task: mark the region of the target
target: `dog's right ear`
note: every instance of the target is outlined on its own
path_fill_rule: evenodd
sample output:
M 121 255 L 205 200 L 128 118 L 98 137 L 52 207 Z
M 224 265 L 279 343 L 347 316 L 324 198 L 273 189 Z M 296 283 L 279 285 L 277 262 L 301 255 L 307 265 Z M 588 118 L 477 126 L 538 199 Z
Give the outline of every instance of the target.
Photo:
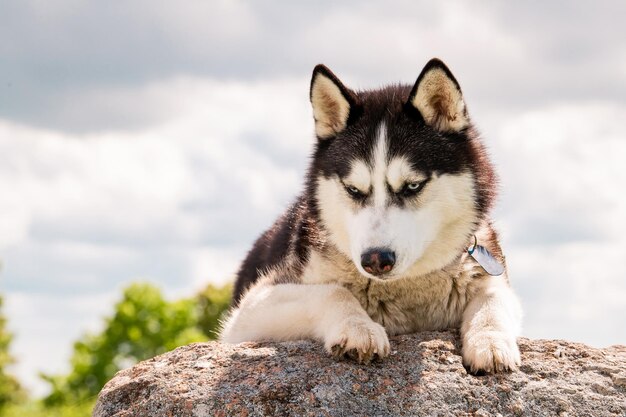
M 319 64 L 314 68 L 310 88 L 310 100 L 312 105 L 315 124 L 315 128 L 316 134 L 319 139 L 327 139 L 333 137 L 346 128 L 350 117 L 356 106 L 356 96 L 351 90 L 347 89 L 331 71 L 326 66 Z

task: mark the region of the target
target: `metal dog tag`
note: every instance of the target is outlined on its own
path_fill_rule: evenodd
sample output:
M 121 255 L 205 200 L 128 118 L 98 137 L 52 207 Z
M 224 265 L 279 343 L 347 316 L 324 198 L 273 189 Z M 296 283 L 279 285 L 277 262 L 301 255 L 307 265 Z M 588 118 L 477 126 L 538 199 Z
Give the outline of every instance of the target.
M 504 272 L 504 266 L 484 247 L 475 243 L 474 245 L 468 249 L 468 252 L 479 264 L 489 275 L 496 276 L 502 275 Z

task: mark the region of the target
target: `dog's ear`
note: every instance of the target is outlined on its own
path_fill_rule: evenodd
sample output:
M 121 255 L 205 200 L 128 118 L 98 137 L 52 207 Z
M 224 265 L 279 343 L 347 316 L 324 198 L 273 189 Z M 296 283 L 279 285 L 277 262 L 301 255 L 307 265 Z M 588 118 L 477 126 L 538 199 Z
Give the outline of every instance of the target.
M 411 92 L 407 105 L 417 109 L 426 123 L 441 132 L 458 132 L 469 126 L 469 119 L 459 84 L 445 64 L 437 58 L 433 58 L 426 65 L 419 76 Z
M 315 124 L 315 128 L 316 134 L 319 139 L 327 139 L 332 137 L 346 128 L 350 117 L 356 106 L 356 96 L 351 90 L 347 89 L 331 71 L 325 66 L 320 64 L 314 68 L 310 88 L 310 100 L 312 105 Z

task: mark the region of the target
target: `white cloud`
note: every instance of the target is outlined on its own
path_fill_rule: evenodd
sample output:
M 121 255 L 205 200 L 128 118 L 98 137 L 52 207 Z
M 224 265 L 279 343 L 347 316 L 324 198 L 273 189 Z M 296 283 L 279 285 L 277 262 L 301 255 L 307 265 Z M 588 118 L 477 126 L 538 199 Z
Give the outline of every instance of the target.
M 623 131 L 622 120 L 626 120 L 626 106 L 609 103 L 592 102 L 580 104 L 561 104 L 526 112 L 514 117 L 509 117 L 495 135 L 497 139 L 493 144 L 493 149 L 501 166 L 503 211 L 507 215 L 513 239 L 518 242 L 543 244 L 548 241 L 559 243 L 570 241 L 613 241 L 623 244 L 626 234 L 626 200 L 618 190 L 626 188 L 626 169 L 622 162 L 622 155 L 626 154 L 626 136 Z
M 600 347 L 616 344 L 624 344 L 626 339 L 626 309 L 623 302 L 626 296 L 624 281 L 626 274 L 626 267 L 623 256 L 626 246 L 623 241 L 618 243 L 569 243 L 558 245 L 536 245 L 532 248 L 511 246 L 506 253 L 513 284 L 522 298 L 525 314 L 523 334 L 529 337 L 551 339 L 564 339 L 588 343 Z
M 39 2 L 8 2 L 0 16 L 0 52 L 4 58 L 0 73 L 0 114 L 35 125 L 85 133 L 110 128 L 139 129 L 158 120 L 179 101 L 162 102 L 162 109 L 154 111 L 110 98 L 130 89 L 182 75 L 208 77 L 225 81 L 263 79 L 308 75 L 315 64 L 323 61 L 355 87 L 399 81 L 413 82 L 427 59 L 437 55 L 449 63 L 474 103 L 496 109 L 504 106 L 521 108 L 561 100 L 598 98 L 624 102 L 625 91 L 626 44 L 620 31 L 624 2 L 606 2 L 603 7 L 575 1 L 552 2 L 547 6 L 522 4 L 503 5 L 498 2 L 395 2 L 393 7 L 379 1 L 310 3 L 221 1 L 194 1 L 179 5 L 161 1 L 106 4 L 96 2 L 76 4 L 73 0 L 43 7 Z
M 502 179 L 502 203 L 495 217 L 503 230 L 504 246 L 513 284 L 519 291 L 526 311 L 525 334 L 531 337 L 572 339 L 600 346 L 626 342 L 626 307 L 623 302 L 626 297 L 626 265 L 623 257 L 626 252 L 626 197 L 621 190 L 626 189 L 626 167 L 623 163 L 626 147 L 622 121 L 626 119 L 626 106 L 592 102 L 580 104 L 565 103 L 512 116 L 502 121 L 492 144 Z
M 243 195 L 252 206 L 241 208 L 242 214 L 252 208 L 258 217 L 279 209 L 276 199 L 287 200 L 299 183 L 307 148 L 312 141 L 311 124 L 305 83 L 286 81 L 266 84 L 242 83 L 223 84 L 210 81 L 190 80 L 175 80 L 163 85 L 159 103 L 177 99 L 180 109 L 159 125 L 136 132 L 112 132 L 80 136 L 49 132 L 15 125 L 5 122 L 0 122 L 0 183 L 5 193 L 1 230 L 7 230 L 0 238 L 0 248 L 19 243 L 27 238 L 27 233 L 52 228 L 56 233 L 74 236 L 81 233 L 85 222 L 113 239 L 118 235 L 136 239 L 155 233 L 152 226 L 170 224 L 168 233 L 181 234 L 180 239 L 202 239 L 202 229 L 196 221 L 203 207 L 233 209 L 233 202 L 240 202 Z M 151 106 L 152 93 L 136 99 L 137 105 Z M 222 228 L 218 222 L 208 222 L 212 230 Z

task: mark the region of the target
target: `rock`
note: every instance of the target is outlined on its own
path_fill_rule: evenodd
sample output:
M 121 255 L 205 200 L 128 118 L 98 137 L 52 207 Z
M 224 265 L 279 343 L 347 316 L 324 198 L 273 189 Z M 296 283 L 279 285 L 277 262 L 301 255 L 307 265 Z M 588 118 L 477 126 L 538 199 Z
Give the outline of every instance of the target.
M 520 370 L 512 373 L 483 376 L 470 376 L 462 365 L 457 332 L 424 332 L 418 334 L 398 336 L 391 339 L 393 353 L 389 358 L 367 365 L 329 358 L 319 343 L 304 341 L 276 343 L 249 343 L 232 346 L 216 342 L 192 344 L 143 362 L 118 373 L 101 391 L 93 415 L 97 417 L 160 416 L 174 417 L 195 416 L 386 416 L 390 415 L 475 416 L 542 416 L 551 415 L 626 416 L 626 345 L 597 350 L 582 344 L 563 341 L 519 339 L 523 362 Z

